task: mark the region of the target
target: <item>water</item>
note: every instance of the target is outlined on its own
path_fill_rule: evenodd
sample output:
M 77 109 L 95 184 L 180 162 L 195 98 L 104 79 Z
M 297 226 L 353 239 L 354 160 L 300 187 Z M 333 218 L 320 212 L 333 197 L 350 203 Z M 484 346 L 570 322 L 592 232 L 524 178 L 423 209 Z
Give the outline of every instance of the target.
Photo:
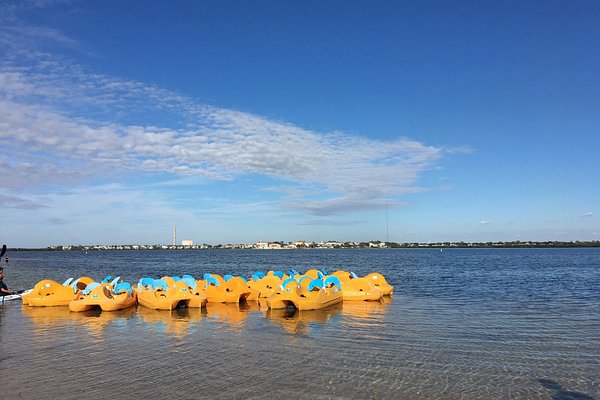
M 465 399 L 600 399 L 600 249 L 422 249 L 349 250 L 231 251 L 11 252 L 5 280 L 14 288 L 30 287 L 43 277 L 61 281 L 71 276 L 88 275 L 97 279 L 110 274 L 134 281 L 143 276 L 181 275 L 187 273 L 198 277 L 207 272 L 249 275 L 256 270 L 295 268 L 302 271 L 311 267 L 352 270 L 360 275 L 375 271 L 382 272 L 396 289 L 393 298 L 381 303 L 348 303 L 326 310 L 295 313 L 272 312 L 254 302 L 242 306 L 209 304 L 206 310 L 187 309 L 164 312 L 140 307 L 113 313 L 71 313 L 65 308 L 28 308 L 16 302 L 0 307 L 0 358 L 2 398 L 41 398 L 78 399 L 84 397 L 188 399 Z

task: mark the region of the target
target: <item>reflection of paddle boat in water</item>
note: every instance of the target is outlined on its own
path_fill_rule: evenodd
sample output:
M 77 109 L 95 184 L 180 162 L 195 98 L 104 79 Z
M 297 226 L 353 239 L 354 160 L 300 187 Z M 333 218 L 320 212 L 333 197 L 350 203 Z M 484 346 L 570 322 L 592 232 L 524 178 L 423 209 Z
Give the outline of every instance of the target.
M 128 282 L 115 283 L 114 287 L 109 284 L 102 284 L 95 282 L 88 285 L 79 296 L 76 300 L 69 302 L 69 310 L 77 312 L 88 311 L 95 308 L 99 308 L 103 311 L 112 311 L 121 310 L 132 306 L 137 303 L 137 296 Z
M 383 291 L 383 296 L 392 295 L 394 290 L 393 286 L 388 283 L 382 274 L 378 273 L 372 273 L 365 276 L 364 278 L 370 281 L 374 285 Z
M 258 298 L 258 291 L 249 288 L 247 283 L 242 277 L 232 277 L 227 280 L 215 274 L 205 274 L 203 280 L 205 287 L 204 292 L 209 303 L 239 303 L 244 301 Z
M 142 278 L 137 285 L 137 297 L 138 303 L 148 308 L 164 310 L 172 310 L 181 307 L 204 307 L 207 301 L 206 297 L 201 291 L 197 290 L 197 283 L 190 275 L 184 275 L 184 278 L 174 277 L 163 277 L 162 279 Z
M 330 277 L 313 279 L 304 290 L 300 283 L 290 277 L 282 283 L 280 292 L 268 298 L 267 303 L 270 309 L 282 309 L 292 307 L 298 310 L 316 310 L 328 307 L 343 301 L 343 297 L 341 289 L 341 283 L 337 277 L 331 276 Z
M 344 302 L 342 312 L 344 316 L 348 316 L 353 318 L 356 320 L 363 320 L 367 323 L 371 324 L 383 318 L 383 317 L 388 310 L 390 303 L 393 301 L 391 296 L 384 296 L 380 301 L 358 302 Z
M 311 310 L 299 312 L 298 310 L 292 308 L 280 309 L 269 309 L 266 313 L 266 317 L 282 327 L 287 332 L 293 334 L 303 334 L 309 331 L 320 329 L 320 326 L 326 324 L 328 321 L 337 316 L 342 312 L 343 306 L 341 302 L 321 310 Z
M 79 295 L 79 291 L 85 290 L 88 285 L 94 282 L 90 277 L 81 277 L 76 280 L 69 278 L 62 284 L 52 280 L 43 280 L 37 283 L 31 291 L 31 292 L 21 297 L 24 304 L 35 307 L 54 306 L 66 306 L 73 300 L 77 299 Z
M 172 309 L 169 313 L 162 310 L 153 309 L 145 307 L 139 307 L 137 311 L 137 315 L 148 327 L 152 332 L 180 338 L 184 337 L 191 333 L 197 328 L 206 309 L 196 310 L 189 308 Z
M 335 276 L 339 278 L 341 283 L 343 296 L 343 301 L 379 301 L 383 296 L 383 290 L 377 287 L 369 280 L 365 278 L 360 278 L 352 272 L 340 271 L 333 272 L 332 276 Z
M 237 330 L 239 330 L 245 323 L 248 317 L 252 312 L 257 311 L 258 306 L 256 301 L 250 301 L 252 302 L 234 303 L 209 303 L 206 308 L 206 316 L 210 322 L 210 320 L 215 320 Z

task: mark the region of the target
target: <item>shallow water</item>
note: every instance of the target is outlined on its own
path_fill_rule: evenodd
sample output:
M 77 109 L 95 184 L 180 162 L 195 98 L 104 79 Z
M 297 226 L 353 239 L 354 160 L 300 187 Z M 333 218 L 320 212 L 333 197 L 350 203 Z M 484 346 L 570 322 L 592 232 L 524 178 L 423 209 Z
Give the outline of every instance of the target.
M 97 280 L 110 273 L 134 281 L 143 276 L 181 275 L 187 273 L 200 277 L 204 272 L 249 274 L 257 270 L 322 267 L 330 271 L 344 267 L 361 275 L 374 271 L 382 272 L 395 287 L 394 297 L 381 303 L 361 302 L 344 304 L 326 310 L 294 313 L 272 312 L 254 301 L 241 306 L 209 304 L 206 310 L 186 309 L 164 312 L 140 307 L 113 313 L 71 313 L 65 308 L 28 308 L 16 302 L 0 307 L 0 357 L 2 397 L 74 399 L 91 396 L 136 398 L 189 399 L 269 399 L 286 397 L 302 399 L 600 399 L 600 249 L 446 249 L 388 249 L 382 250 L 210 251 L 11 252 L 5 281 L 15 288 L 30 287 L 43 277 L 62 281 L 71 276 L 89 275 Z

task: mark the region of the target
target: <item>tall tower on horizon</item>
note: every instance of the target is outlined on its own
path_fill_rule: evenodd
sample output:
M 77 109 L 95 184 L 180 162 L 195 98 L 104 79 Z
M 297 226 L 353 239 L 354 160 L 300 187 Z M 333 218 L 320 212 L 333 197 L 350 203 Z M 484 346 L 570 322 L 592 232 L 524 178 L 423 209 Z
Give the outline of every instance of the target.
M 173 232 L 173 246 L 175 246 L 177 242 L 176 241 L 176 225 L 174 225 Z

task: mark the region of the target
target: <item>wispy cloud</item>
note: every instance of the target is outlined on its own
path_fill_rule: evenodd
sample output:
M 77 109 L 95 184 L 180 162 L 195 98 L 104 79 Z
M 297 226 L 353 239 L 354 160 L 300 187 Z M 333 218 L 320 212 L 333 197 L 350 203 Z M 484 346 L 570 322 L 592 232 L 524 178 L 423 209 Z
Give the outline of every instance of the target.
M 13 196 L 1 195 L 0 193 L 0 206 L 2 207 L 20 209 L 28 210 L 44 208 L 46 207 L 45 205 L 26 199 Z
M 482 220 L 478 223 L 481 225 L 487 225 L 491 224 L 491 222 L 486 220 Z
M 180 177 L 199 177 L 214 181 L 231 181 L 247 176 L 262 176 L 277 181 L 277 188 L 283 195 L 283 209 L 291 209 L 314 215 L 322 216 L 380 209 L 386 206 L 386 199 L 424 190 L 416 185 L 422 174 L 433 167 L 445 154 L 469 149 L 445 149 L 405 138 L 384 141 L 338 132 L 316 132 L 296 125 L 230 109 L 213 107 L 153 85 L 88 72 L 83 67 L 40 51 L 27 53 L 27 58 L 9 57 L 0 66 L 0 138 L 5 150 L 0 157 L 0 165 L 5 173 L 0 178 L 1 186 L 22 190 L 57 184 L 71 184 L 88 180 L 117 181 L 117 177 L 138 174 L 167 174 Z M 52 40 L 65 46 L 78 46 L 77 42 L 51 29 L 40 27 L 24 27 L 13 21 L 11 27 L 0 30 L 0 37 L 6 51 L 15 53 L 15 38 Z
M 580 213 L 580 217 L 586 218 L 584 217 L 589 217 L 593 216 L 593 213 L 591 212 L 585 212 L 581 214 Z

